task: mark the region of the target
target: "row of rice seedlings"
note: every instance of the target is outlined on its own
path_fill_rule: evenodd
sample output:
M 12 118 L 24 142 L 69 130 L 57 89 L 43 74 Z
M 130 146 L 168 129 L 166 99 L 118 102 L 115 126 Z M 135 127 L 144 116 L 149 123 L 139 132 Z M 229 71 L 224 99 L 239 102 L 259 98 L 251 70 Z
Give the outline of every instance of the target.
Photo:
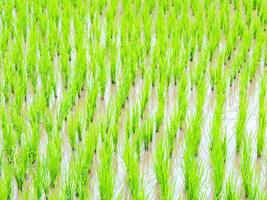
M 226 168 L 225 167 L 227 153 L 226 152 L 227 148 L 226 143 L 226 136 L 223 132 L 223 126 L 222 126 L 226 97 L 226 91 L 225 93 L 226 83 L 225 85 L 226 79 L 222 78 L 220 82 L 216 88 L 216 102 L 211 128 L 211 132 L 210 155 L 210 159 L 212 172 L 213 188 L 213 195 L 215 199 L 220 199 L 222 196 L 222 191 L 223 187 Z
M 266 84 L 267 86 L 266 76 L 263 75 L 260 82 L 260 86 L 259 101 L 259 108 L 258 121 L 257 140 L 257 156 L 260 157 L 261 157 L 264 149 L 265 139 L 265 132 L 267 124 L 267 115 L 265 111 L 266 109 L 266 93 L 267 89 Z M 266 74 L 266 72 L 263 73 Z

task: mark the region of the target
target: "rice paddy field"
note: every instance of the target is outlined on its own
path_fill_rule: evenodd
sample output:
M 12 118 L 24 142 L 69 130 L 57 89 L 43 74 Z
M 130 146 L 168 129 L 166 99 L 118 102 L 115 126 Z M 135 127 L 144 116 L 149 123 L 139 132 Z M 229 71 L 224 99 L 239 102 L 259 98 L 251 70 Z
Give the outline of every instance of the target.
M 267 0 L 261 0 L 39 0 L 0 0 L 0 199 L 56 199 L 146 200 L 155 199 L 169 200 L 176 199 L 201 200 L 207 199 L 247 200 L 267 200 L 267 52 Z

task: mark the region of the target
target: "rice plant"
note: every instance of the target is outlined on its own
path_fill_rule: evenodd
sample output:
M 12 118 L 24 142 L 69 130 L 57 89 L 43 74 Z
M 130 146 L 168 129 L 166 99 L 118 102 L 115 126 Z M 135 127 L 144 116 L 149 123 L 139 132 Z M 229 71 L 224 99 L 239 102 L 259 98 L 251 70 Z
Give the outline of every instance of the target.
M 114 179 L 115 175 L 112 168 L 112 149 L 109 139 L 106 139 L 105 143 L 102 145 L 105 145 L 101 148 L 100 157 L 100 163 L 99 167 L 97 171 L 98 180 L 99 184 L 99 188 L 101 199 L 112 199 L 114 195 Z
M 173 191 L 172 186 L 170 180 L 170 164 L 169 157 L 166 151 L 164 151 L 164 147 L 165 147 L 164 143 L 162 140 L 157 144 L 156 151 L 154 157 L 154 170 L 156 175 L 157 181 L 159 185 L 161 194 L 161 199 L 172 199 L 173 197 Z
M 255 172 L 253 168 L 252 157 L 252 153 L 251 138 L 252 137 L 248 136 L 246 137 L 245 137 L 242 144 L 241 161 L 241 167 L 242 183 L 245 193 L 246 198 L 252 199 L 256 198 L 257 192 L 258 190 L 257 185 L 254 181 L 255 177 Z
M 267 116 L 265 110 L 267 109 L 265 108 L 266 102 L 266 78 L 264 77 L 263 76 L 261 82 L 260 86 L 259 103 L 258 125 L 257 140 L 257 155 L 259 158 L 262 154 L 264 147 L 265 133 L 267 122 Z

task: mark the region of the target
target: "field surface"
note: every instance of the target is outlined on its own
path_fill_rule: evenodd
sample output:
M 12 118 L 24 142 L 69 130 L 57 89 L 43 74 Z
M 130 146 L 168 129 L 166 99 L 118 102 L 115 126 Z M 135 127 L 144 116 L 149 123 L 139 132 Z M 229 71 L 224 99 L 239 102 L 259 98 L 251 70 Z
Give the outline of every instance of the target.
M 160 199 L 164 200 L 179 199 L 197 200 L 202 199 L 234 199 L 263 200 L 267 199 L 267 54 L 267 0 L 261 0 L 40 0 L 0 0 L 0 199 L 63 199 L 94 199 L 111 200 L 128 199 L 139 200 Z

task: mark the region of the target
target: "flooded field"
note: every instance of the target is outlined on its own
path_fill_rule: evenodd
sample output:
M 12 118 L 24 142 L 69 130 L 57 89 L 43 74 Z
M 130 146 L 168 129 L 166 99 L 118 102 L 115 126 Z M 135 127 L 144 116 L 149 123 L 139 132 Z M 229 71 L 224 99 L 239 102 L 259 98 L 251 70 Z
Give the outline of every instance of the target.
M 267 108 L 267 17 L 266 13 L 267 3 L 263 1 L 238 0 L 232 1 L 194 1 L 174 0 L 167 1 L 151 0 L 147 1 L 109 0 L 89 1 L 85 0 L 67 1 L 59 1 L 47 0 L 40 2 L 28 0 L 20 2 L 11 0 L 0 3 L 0 137 L 0 199 L 132 199 L 136 200 L 147 199 L 263 199 L 267 199 L 267 148 L 266 144 Z

